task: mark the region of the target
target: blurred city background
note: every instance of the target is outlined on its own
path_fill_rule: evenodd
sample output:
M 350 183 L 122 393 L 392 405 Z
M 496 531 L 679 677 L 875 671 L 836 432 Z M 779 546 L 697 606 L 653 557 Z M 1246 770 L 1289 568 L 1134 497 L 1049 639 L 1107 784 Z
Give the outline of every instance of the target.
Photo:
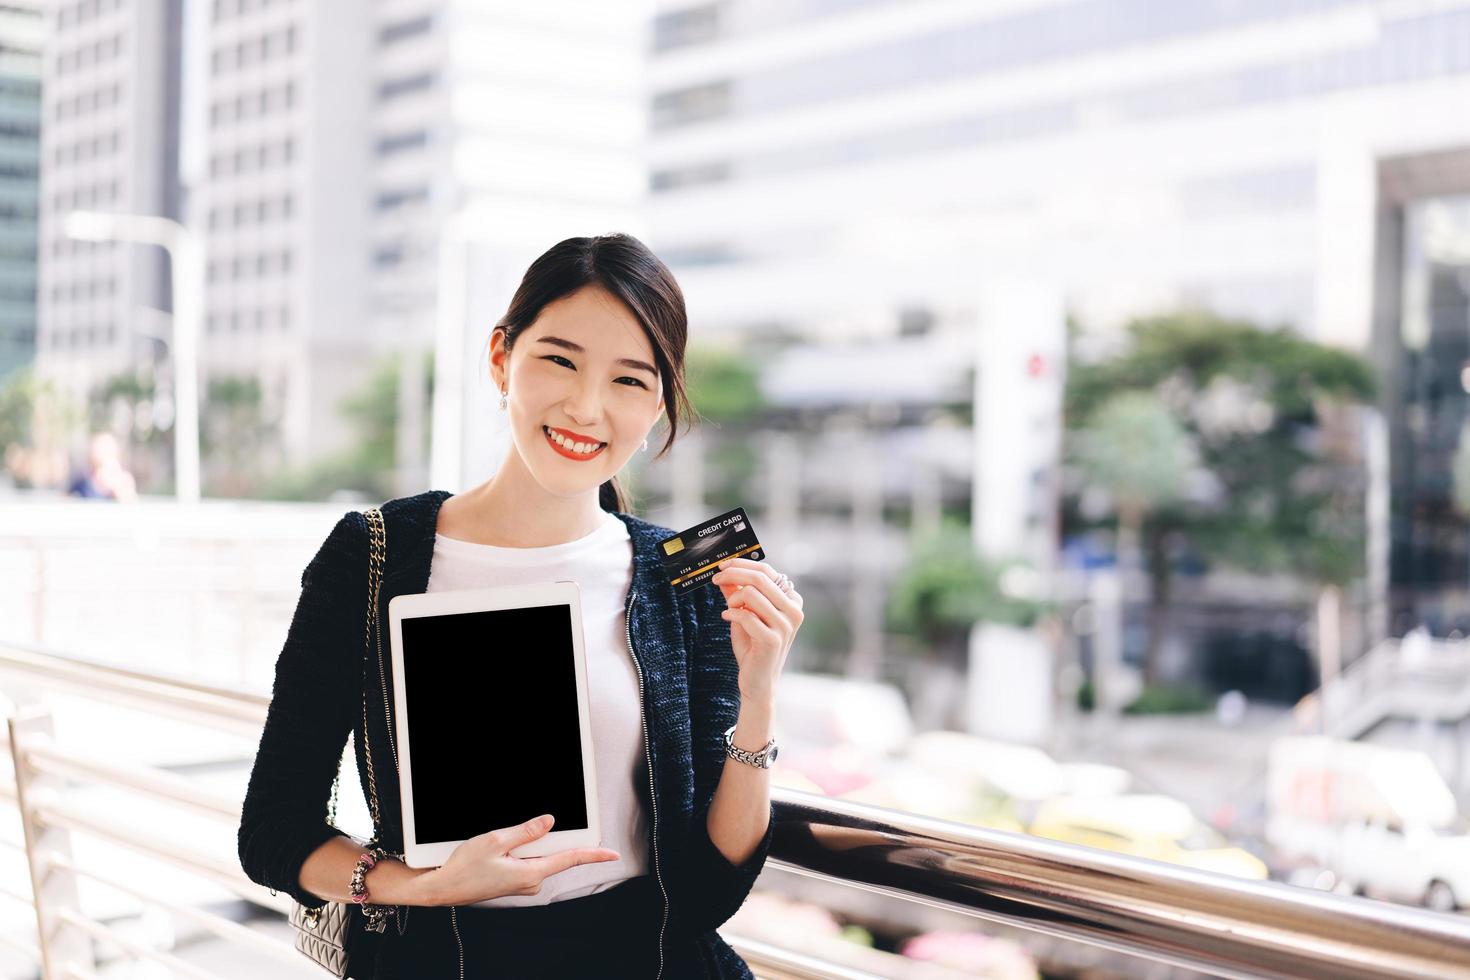
M 639 235 L 672 267 L 689 301 L 691 397 L 702 421 L 659 461 L 638 453 L 624 475 L 640 516 L 678 529 L 740 505 L 806 599 L 806 616 L 780 687 L 778 786 L 1236 875 L 1452 912 L 1470 904 L 1470 753 L 1470 3 L 1465 0 L 375 0 L 3 0 L 0 14 L 0 648 L 10 660 L 56 655 L 264 696 L 310 556 L 343 511 L 431 488 L 465 490 L 492 474 L 508 443 L 483 355 L 490 330 L 530 260 L 563 237 L 618 231 Z M 770 869 L 728 931 L 891 977 L 1186 976 L 1185 971 Z M 241 797 L 255 747 L 252 736 L 200 734 L 0 668 L 5 711 L 42 707 L 58 739 Z M 71 885 L 88 917 L 219 976 L 260 975 L 211 932 L 91 879 Z M 72 832 L 76 860 L 281 935 L 287 927 L 210 881 Z M 0 824 L 0 967 L 31 978 L 36 925 L 13 782 Z M 225 867 L 234 860 L 233 827 L 105 788 L 72 787 L 74 806 L 128 826 L 160 826 Z M 117 942 L 96 940 L 98 976 L 171 976 Z M 344 814 L 370 833 L 355 781 L 344 779 Z

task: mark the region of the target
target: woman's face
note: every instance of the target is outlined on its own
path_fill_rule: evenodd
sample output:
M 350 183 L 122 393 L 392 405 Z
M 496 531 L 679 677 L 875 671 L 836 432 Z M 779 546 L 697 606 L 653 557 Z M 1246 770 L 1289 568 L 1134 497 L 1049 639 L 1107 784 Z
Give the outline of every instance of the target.
M 536 321 L 518 335 L 509 357 L 504 350 L 504 332 L 496 330 L 489 362 L 498 389 L 507 391 L 512 438 L 527 467 L 543 486 L 553 493 L 573 495 L 593 489 L 615 476 L 641 445 L 663 409 L 662 387 L 652 346 L 639 322 L 621 301 L 599 286 L 588 286 L 545 306 Z

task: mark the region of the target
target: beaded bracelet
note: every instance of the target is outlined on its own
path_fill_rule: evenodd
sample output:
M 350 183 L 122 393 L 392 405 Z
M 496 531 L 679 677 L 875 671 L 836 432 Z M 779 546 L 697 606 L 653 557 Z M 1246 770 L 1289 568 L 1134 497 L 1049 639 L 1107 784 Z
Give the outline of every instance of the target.
M 359 905 L 367 921 L 368 931 L 381 932 L 386 928 L 388 915 L 396 915 L 397 907 L 390 905 L 380 905 L 368 903 L 365 879 L 367 872 L 374 867 L 378 861 L 395 855 L 380 847 L 373 847 L 361 854 L 354 868 L 350 883 L 351 900 Z
M 364 904 L 367 896 L 365 884 L 366 872 L 376 866 L 377 857 L 372 851 L 366 851 L 361 854 L 353 871 L 350 883 L 350 889 L 352 901 L 358 904 Z

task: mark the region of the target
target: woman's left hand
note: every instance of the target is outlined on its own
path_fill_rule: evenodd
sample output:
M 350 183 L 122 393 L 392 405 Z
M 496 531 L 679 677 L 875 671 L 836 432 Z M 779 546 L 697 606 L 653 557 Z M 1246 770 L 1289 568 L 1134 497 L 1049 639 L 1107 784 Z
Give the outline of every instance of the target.
M 788 593 L 777 585 L 781 574 L 767 563 L 734 557 L 721 563 L 721 569 L 710 580 L 720 588 L 728 607 L 721 614 L 731 625 L 731 643 L 739 668 L 739 686 L 744 697 L 770 697 L 803 617 L 804 600 L 792 587 Z

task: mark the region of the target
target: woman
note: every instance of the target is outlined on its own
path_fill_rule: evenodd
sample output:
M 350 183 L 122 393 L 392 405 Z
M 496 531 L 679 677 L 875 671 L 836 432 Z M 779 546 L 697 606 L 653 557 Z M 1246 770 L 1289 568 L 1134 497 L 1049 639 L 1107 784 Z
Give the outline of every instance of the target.
M 639 241 L 624 234 L 564 240 L 533 262 L 490 340 L 489 369 L 509 418 L 512 448 L 493 478 L 462 494 L 431 491 L 383 505 L 387 545 L 379 612 L 398 594 L 573 577 L 582 589 L 599 793 L 608 848 L 577 848 L 531 859 L 506 853 L 552 829 L 544 818 L 472 837 L 438 869 L 411 869 L 392 856 L 381 858 L 361 876 L 367 903 L 390 909 L 386 931 L 368 934 L 377 952 L 374 977 L 752 977 L 747 966 L 714 931 L 741 906 L 765 860 L 773 831 L 768 769 L 739 758 L 771 744 L 775 684 L 802 618 L 802 596 L 768 563 L 732 558 L 707 586 L 677 594 L 661 569 L 656 544 L 677 532 L 627 514 L 616 476 L 664 413 L 670 426 L 661 456 L 673 443 L 679 408 L 690 414 L 683 376 L 687 321 L 682 293 L 668 269 Z M 402 853 L 401 811 L 383 676 L 363 658 L 369 539 L 365 517 L 354 510 L 340 520 L 302 575 L 303 590 L 276 669 L 274 693 L 242 811 L 238 853 L 248 877 L 313 907 L 349 899 L 362 848 L 324 820 L 328 792 L 347 734 L 363 725 L 362 697 L 387 709 L 367 712 L 370 761 L 354 737 L 364 795 L 371 763 L 380 802 L 381 846 L 391 854 Z M 466 746 L 467 771 L 493 780 L 498 746 Z

